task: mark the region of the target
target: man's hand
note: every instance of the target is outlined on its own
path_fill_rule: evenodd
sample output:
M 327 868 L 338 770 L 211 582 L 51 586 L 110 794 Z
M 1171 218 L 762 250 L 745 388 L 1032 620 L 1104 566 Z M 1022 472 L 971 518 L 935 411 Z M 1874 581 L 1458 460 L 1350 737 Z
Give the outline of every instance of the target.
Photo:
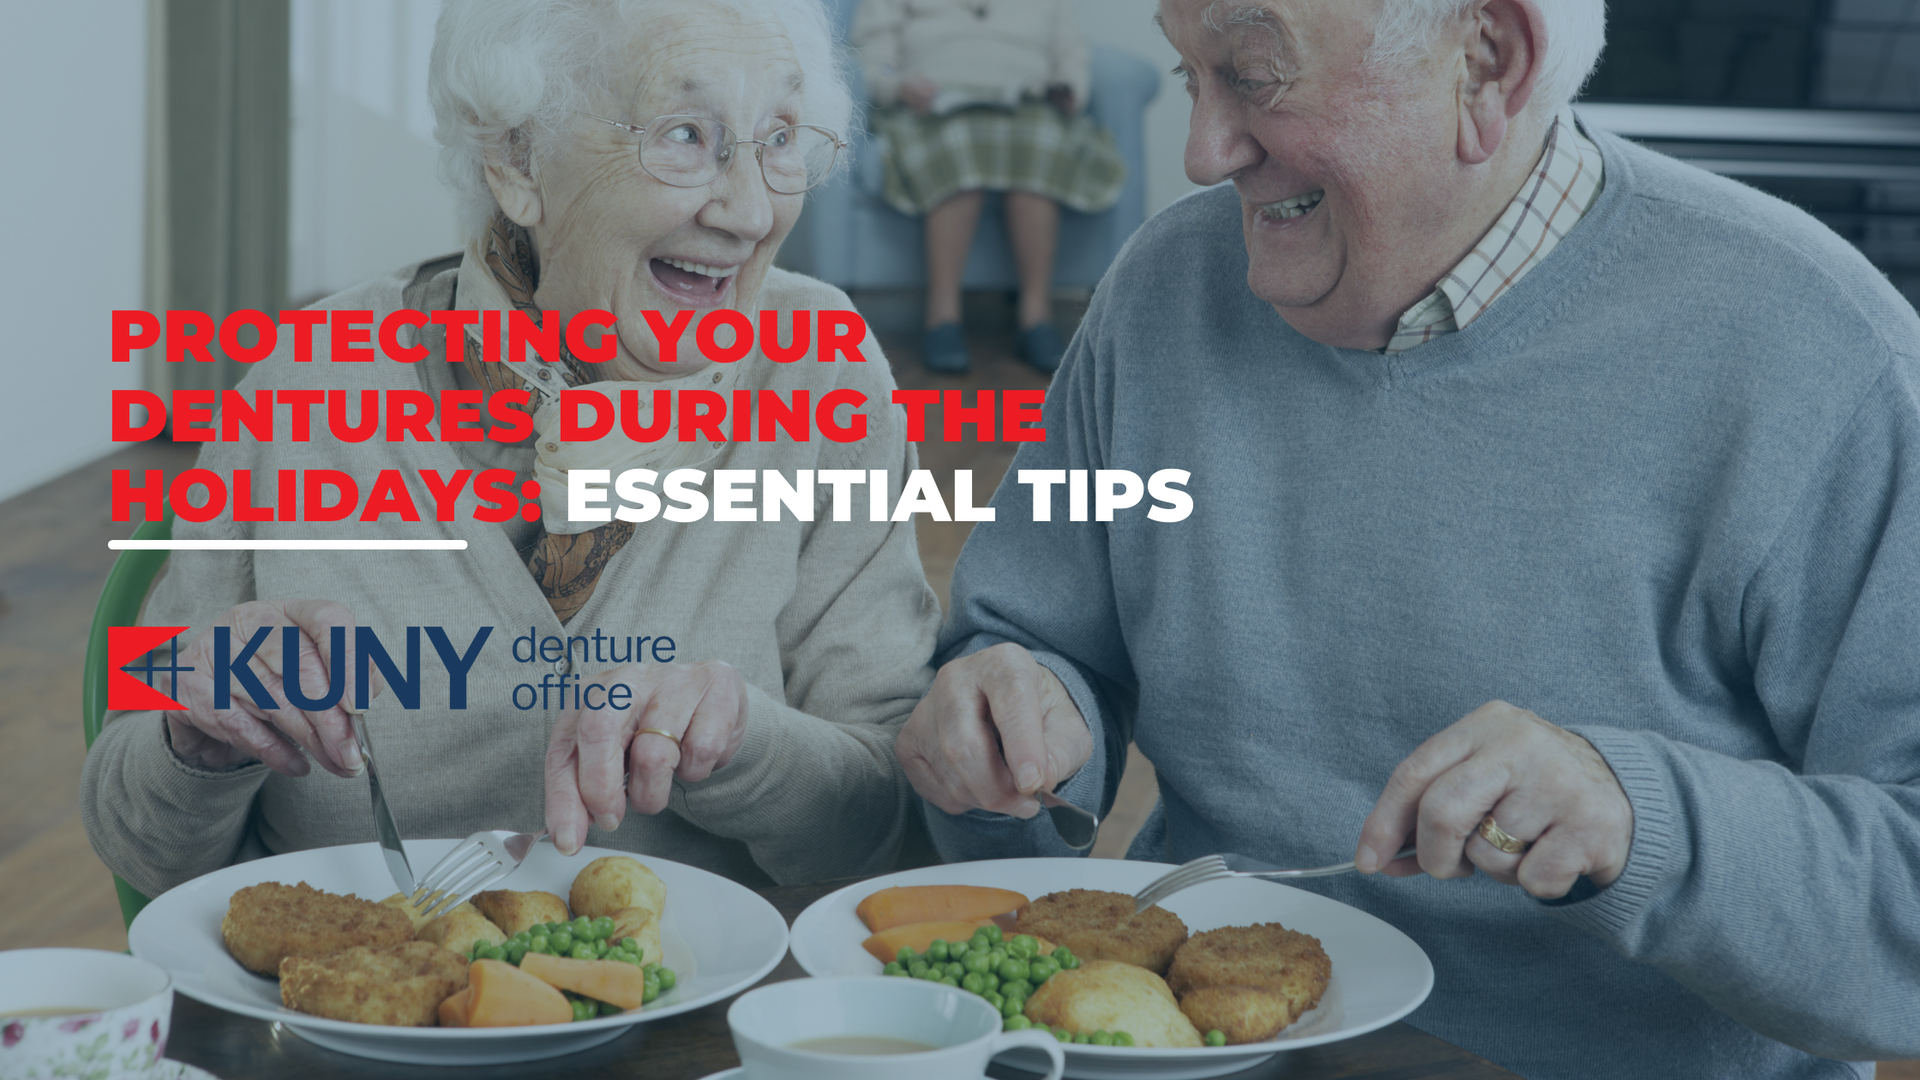
M 928 114 L 939 92 L 938 86 L 924 75 L 915 74 L 909 76 L 900 83 L 899 94 L 901 100 L 915 112 L 921 115 Z
M 674 778 L 697 783 L 729 763 L 742 745 L 747 726 L 748 698 L 745 683 L 735 668 L 722 661 L 708 660 L 690 664 L 623 665 L 585 681 L 577 707 L 561 712 L 552 732 L 545 765 L 547 823 L 556 847 L 566 855 L 578 851 L 585 840 L 589 820 L 605 831 L 617 829 L 628 807 L 650 816 L 666 809 Z M 632 689 L 632 701 L 622 709 L 609 704 L 609 688 L 623 683 Z
M 343 661 L 347 686 L 338 703 L 328 710 L 309 712 L 292 707 L 283 690 L 284 645 L 276 628 L 254 653 L 247 665 L 279 707 L 270 710 L 248 699 L 243 685 L 233 684 L 229 707 L 215 708 L 214 633 L 209 628 L 186 649 L 181 660 L 195 670 L 180 680 L 177 700 L 188 709 L 164 713 L 174 754 L 187 765 L 217 772 L 260 761 L 283 775 L 304 776 L 310 771 L 308 756 L 339 777 L 356 776 L 364 768 L 352 731 L 348 711 L 355 698 L 353 665 Z M 236 657 L 259 628 L 299 627 L 299 683 L 306 696 L 318 698 L 331 682 L 330 630 L 343 626 L 347 648 L 351 651 L 356 619 L 343 604 L 322 600 L 251 601 L 228 610 L 218 622 L 229 627 L 232 653 Z M 381 688 L 376 678 L 370 690 L 377 697 Z
M 900 733 L 894 750 L 916 792 L 947 813 L 958 814 L 975 808 L 1029 818 L 1040 810 L 1034 793 L 1052 789 L 1087 763 L 1093 745 L 1088 726 L 1058 678 L 1018 645 L 1002 644 L 953 661 L 944 666 Z
M 1355 859 L 1361 872 L 1405 876 L 1424 871 L 1437 879 L 1468 876 L 1476 866 L 1504 884 L 1517 884 L 1542 900 L 1564 896 L 1582 874 L 1604 888 L 1624 871 L 1633 835 L 1633 812 L 1627 796 L 1604 759 L 1587 741 L 1526 711 L 1497 700 L 1478 709 L 1425 742 L 1396 769 L 1364 826 Z M 1477 831 L 1490 813 L 1503 833 L 1533 845 L 1522 853 L 1510 854 L 1497 848 Z M 1417 858 L 1388 863 L 1409 837 L 1417 837 Z

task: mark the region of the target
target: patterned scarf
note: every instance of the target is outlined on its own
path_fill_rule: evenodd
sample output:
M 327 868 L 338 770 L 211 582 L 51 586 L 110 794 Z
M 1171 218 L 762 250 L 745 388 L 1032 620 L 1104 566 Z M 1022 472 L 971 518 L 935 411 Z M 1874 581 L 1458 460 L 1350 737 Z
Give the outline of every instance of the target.
M 588 602 L 607 564 L 633 535 L 635 524 L 616 520 L 589 531 L 569 534 L 549 532 L 543 525 L 520 554 L 563 626 Z M 538 319 L 541 313 L 533 298 L 538 280 L 538 264 L 529 234 L 501 213 L 494 217 L 484 261 L 492 277 L 514 305 Z M 529 400 L 523 411 L 531 415 L 539 409 L 540 397 L 523 378 L 502 364 L 484 362 L 479 342 L 470 332 L 463 365 L 487 395 L 503 389 L 530 389 Z M 590 369 L 561 344 L 564 382 L 570 387 L 596 381 Z

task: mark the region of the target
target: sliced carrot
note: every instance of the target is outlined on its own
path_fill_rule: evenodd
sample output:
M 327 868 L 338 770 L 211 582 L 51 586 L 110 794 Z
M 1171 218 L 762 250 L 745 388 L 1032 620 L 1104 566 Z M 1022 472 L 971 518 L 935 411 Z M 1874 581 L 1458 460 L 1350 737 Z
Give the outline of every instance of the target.
M 469 969 L 471 997 L 467 1017 L 468 1027 L 522 1026 L 571 1022 L 573 1015 L 572 1006 L 559 990 L 533 975 L 502 961 L 474 960 Z
M 991 925 L 991 920 L 982 918 L 970 921 L 950 921 L 924 922 L 892 927 L 874 934 L 862 942 L 863 948 L 883 963 L 893 961 L 902 947 L 910 947 L 917 953 L 925 951 L 932 941 L 939 939 L 952 942 L 969 940 L 977 927 Z
M 856 908 L 856 912 L 871 931 L 877 933 L 894 927 L 925 922 L 968 921 L 986 918 L 1023 907 L 1029 902 L 1027 897 L 1014 891 L 980 886 L 939 885 L 895 887 L 881 890 L 866 897 Z
M 438 1007 L 438 1016 L 439 1024 L 444 1027 L 466 1027 L 472 992 L 470 987 L 465 988 L 443 1000 Z
M 639 1008 L 644 1002 L 644 970 L 640 967 L 623 961 L 574 959 L 529 952 L 523 959 L 520 969 L 555 987 L 626 1009 Z

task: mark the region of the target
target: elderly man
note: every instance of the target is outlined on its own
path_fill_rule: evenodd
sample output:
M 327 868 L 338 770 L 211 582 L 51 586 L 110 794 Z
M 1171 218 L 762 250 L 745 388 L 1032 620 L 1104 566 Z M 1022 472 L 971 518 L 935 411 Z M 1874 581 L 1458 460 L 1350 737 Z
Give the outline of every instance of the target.
M 1129 739 L 1156 765 L 1164 814 L 1135 852 L 1176 861 L 1229 850 L 1296 867 L 1355 858 L 1364 873 L 1311 886 L 1379 915 L 1416 938 L 1437 964 L 1436 990 L 1413 1022 L 1528 1076 L 1836 1077 L 1869 1075 L 1861 1060 L 1920 1052 L 1920 321 L 1878 273 L 1828 230 L 1781 203 L 1581 126 L 1567 106 L 1602 45 L 1600 0 L 1280 0 L 1261 6 L 1163 0 L 1161 18 L 1193 97 L 1188 176 L 1214 188 L 1177 203 L 1143 228 L 1103 283 L 1047 401 L 1048 441 L 1023 448 L 1014 470 L 1190 469 L 1195 512 L 1184 522 L 1035 520 L 1028 487 L 1006 484 L 958 565 L 940 675 L 896 745 L 945 857 L 1065 852 L 1031 799 L 1043 787 L 1090 808 L 1110 804 Z

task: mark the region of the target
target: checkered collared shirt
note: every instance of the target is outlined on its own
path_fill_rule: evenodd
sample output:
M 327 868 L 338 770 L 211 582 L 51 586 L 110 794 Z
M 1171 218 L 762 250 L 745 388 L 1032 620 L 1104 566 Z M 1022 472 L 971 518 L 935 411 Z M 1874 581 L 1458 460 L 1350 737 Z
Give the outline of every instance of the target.
M 1570 108 L 1557 115 L 1539 165 L 1501 217 L 1469 254 L 1442 279 L 1434 292 L 1405 312 L 1384 354 L 1394 355 L 1467 327 L 1549 253 L 1595 203 L 1605 182 L 1600 151 L 1578 128 Z

